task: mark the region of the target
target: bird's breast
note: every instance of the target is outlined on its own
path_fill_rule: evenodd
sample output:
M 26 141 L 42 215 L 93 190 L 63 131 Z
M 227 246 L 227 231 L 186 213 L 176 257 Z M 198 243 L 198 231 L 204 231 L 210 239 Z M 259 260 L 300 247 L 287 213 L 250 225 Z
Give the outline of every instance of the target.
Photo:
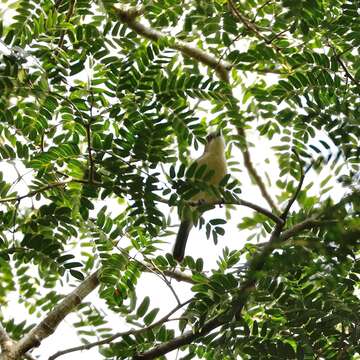
M 218 185 L 223 178 L 226 174 L 227 172 L 226 161 L 224 157 L 222 156 L 215 156 L 211 157 L 210 158 L 206 164 L 207 164 L 209 170 L 213 170 L 214 174 L 209 181 L 210 184 L 214 185 Z

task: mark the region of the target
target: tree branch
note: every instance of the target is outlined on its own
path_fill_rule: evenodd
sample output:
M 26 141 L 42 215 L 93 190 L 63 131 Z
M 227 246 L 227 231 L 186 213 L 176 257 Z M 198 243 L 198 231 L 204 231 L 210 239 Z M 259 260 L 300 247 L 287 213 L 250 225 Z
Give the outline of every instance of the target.
M 337 52 L 335 46 L 333 46 L 329 41 L 328 44 L 333 51 L 336 59 L 348 78 L 357 85 L 359 86 L 360 84 L 360 82 L 356 79 L 354 77 L 349 71 Z
M 87 278 L 72 292 L 68 295 L 36 326 L 18 342 L 15 348 L 15 351 L 18 356 L 22 355 L 32 348 L 40 345 L 42 341 L 53 333 L 66 316 L 74 310 L 83 300 L 90 293 L 99 285 L 99 270 L 97 270 Z
M 91 343 L 85 344 L 80 346 L 74 347 L 59 351 L 54 354 L 50 356 L 48 360 L 54 360 L 60 356 L 74 352 L 86 350 L 90 349 L 94 347 L 109 344 L 113 341 L 121 337 L 140 334 L 161 325 L 169 320 L 170 316 L 189 303 L 190 303 L 191 299 L 179 304 L 167 314 L 156 322 L 152 324 L 147 327 L 135 330 L 134 329 L 124 332 L 120 332 L 113 335 L 102 340 Z
M 275 214 L 280 214 L 280 211 L 276 205 L 272 198 L 268 192 L 264 183 L 262 179 L 255 169 L 251 160 L 249 151 L 247 143 L 246 145 L 246 140 L 245 133 L 243 128 L 237 127 L 237 131 L 239 135 L 245 142 L 242 151 L 244 162 L 244 164 L 250 175 L 258 187 L 262 195 L 269 205 Z
M 287 217 L 291 207 L 297 198 L 300 192 L 304 181 L 305 175 L 303 169 L 302 163 L 300 158 L 296 150 L 294 148 L 293 151 L 297 160 L 299 164 L 300 172 L 300 179 L 296 190 L 293 196 L 289 201 L 288 204 L 283 212 L 281 216 L 281 218 L 285 221 Z
M 248 207 L 266 216 L 272 220 L 276 223 L 281 224 L 285 221 L 275 214 L 272 213 L 268 210 L 257 205 L 241 199 L 240 198 L 237 204 L 239 205 Z M 275 206 L 275 208 L 277 212 L 277 208 Z
M 35 327 L 16 344 L 8 337 L 4 329 L 0 328 L 0 346 L 4 346 L 10 340 L 11 350 L 18 356 L 24 355 L 29 350 L 40 345 L 42 341 L 53 333 L 66 316 L 74 310 L 83 300 L 90 293 L 99 285 L 99 275 L 101 270 L 97 270 L 87 278 L 72 292 L 68 295 Z M 193 284 L 195 283 L 190 276 L 185 275 L 179 272 L 169 270 L 162 273 L 177 280 L 187 282 Z M 184 302 L 186 303 L 179 304 L 168 316 L 180 308 L 189 302 Z M 159 322 L 154 323 L 151 327 L 155 326 L 160 323 L 160 319 Z M 122 336 L 126 333 L 121 333 L 123 334 L 116 337 Z M 13 252 L 16 252 L 15 247 Z
M 1 351 L 2 353 L 7 354 L 11 353 L 14 343 L 12 339 L 9 336 L 6 331 L 0 323 L 0 345 Z
M 194 59 L 215 70 L 222 81 L 229 82 L 229 72 L 232 67 L 230 63 L 218 60 L 215 56 L 189 44 L 189 43 L 173 38 L 174 41 L 169 46 L 176 50 L 180 51 L 184 55 Z M 135 32 L 143 37 L 153 41 L 158 41 L 165 38 L 169 38 L 170 35 L 148 27 L 136 20 L 136 17 L 143 14 L 144 9 L 137 7 L 129 8 L 118 4 L 117 7 L 114 7 L 115 12 L 119 19 Z
M 174 279 L 178 281 L 186 282 L 190 284 L 196 284 L 196 281 L 193 280 L 191 276 L 183 274 L 182 272 L 170 270 L 162 270 L 163 274 Z
M 249 30 L 257 35 L 257 37 L 263 40 L 267 43 L 268 41 L 267 37 L 266 37 L 260 33 L 256 25 L 255 24 L 244 17 L 237 8 L 232 0 L 228 0 L 228 4 L 231 11 L 234 16 L 239 19 L 244 26 Z
M 0 203 L 13 202 L 18 202 L 28 197 L 32 197 L 39 193 L 43 192 L 47 190 L 59 187 L 65 186 L 71 183 L 82 183 L 86 185 L 87 181 L 79 179 L 71 179 L 69 180 L 60 182 L 52 183 L 49 184 L 42 187 L 38 189 L 33 190 L 23 195 L 4 198 L 0 199 Z
M 94 165 L 94 160 L 92 155 L 92 151 L 91 132 L 91 124 L 89 120 L 85 126 L 86 130 L 87 144 L 88 157 L 89 171 L 88 179 L 89 183 L 93 183 L 95 181 L 95 177 L 94 170 L 95 170 Z
M 54 53 L 56 57 L 59 52 L 59 49 L 63 49 L 62 48 L 64 44 L 64 39 L 66 32 L 65 30 L 62 30 L 60 34 L 59 40 L 58 43 L 58 49 L 55 49 Z M 73 14 L 74 10 L 75 0 L 70 0 L 69 7 L 67 12 L 65 21 L 68 22 Z
M 275 214 L 274 214 L 270 211 L 258 205 L 239 198 L 235 199 L 237 200 L 231 201 L 220 200 L 218 201 L 209 202 L 203 203 L 205 202 L 197 203 L 190 203 L 191 206 L 204 205 L 236 205 L 248 207 L 264 215 L 275 222 L 276 223 L 283 224 L 284 220 Z
M 52 183 L 38 189 L 31 191 L 26 194 L 19 196 L 9 197 L 0 199 L 0 203 L 11 202 L 18 202 L 28 197 L 32 197 L 41 192 L 58 187 L 61 187 L 66 185 L 72 182 L 72 180 L 70 181 L 66 181 L 54 183 Z
M 324 221 L 318 220 L 318 216 L 314 216 L 297 224 L 296 224 L 291 228 L 282 232 L 282 233 L 279 239 L 279 242 L 284 242 L 291 238 L 295 236 L 304 230 L 310 229 L 314 227 L 318 227 L 324 224 Z

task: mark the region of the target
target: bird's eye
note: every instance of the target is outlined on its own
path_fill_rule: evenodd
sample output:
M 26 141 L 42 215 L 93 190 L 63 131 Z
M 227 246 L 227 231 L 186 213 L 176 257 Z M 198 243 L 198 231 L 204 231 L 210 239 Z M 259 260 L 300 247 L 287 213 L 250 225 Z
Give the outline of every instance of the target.
M 209 134 L 206 138 L 207 142 L 209 142 L 214 138 L 214 134 L 213 133 Z

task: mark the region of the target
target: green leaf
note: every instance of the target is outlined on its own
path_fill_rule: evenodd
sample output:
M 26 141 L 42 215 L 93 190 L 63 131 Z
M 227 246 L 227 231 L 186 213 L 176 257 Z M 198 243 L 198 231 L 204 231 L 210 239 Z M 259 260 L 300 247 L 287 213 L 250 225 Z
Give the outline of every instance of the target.
M 143 300 L 142 302 L 138 308 L 136 313 L 137 317 L 143 317 L 147 311 L 149 307 L 150 303 L 150 299 L 147 295 Z M 152 321 L 153 320 L 150 320 L 150 324 Z M 156 317 L 156 314 L 155 315 Z
M 156 308 L 152 310 L 144 317 L 144 322 L 146 326 L 148 326 L 153 322 L 157 315 L 160 309 L 158 308 Z

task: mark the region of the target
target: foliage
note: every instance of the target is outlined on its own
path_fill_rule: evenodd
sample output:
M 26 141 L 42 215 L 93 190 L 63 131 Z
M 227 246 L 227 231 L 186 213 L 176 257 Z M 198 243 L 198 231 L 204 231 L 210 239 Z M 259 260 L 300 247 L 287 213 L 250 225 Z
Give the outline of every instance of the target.
M 242 359 L 350 359 L 359 356 L 359 238 L 359 143 L 360 39 L 359 4 L 358 0 L 250 1 L 202 0 L 181 2 L 173 0 L 122 1 L 127 16 L 113 8 L 120 1 L 48 0 L 17 0 L 9 17 L 0 22 L 0 158 L 1 164 L 0 181 L 0 304 L 5 308 L 14 295 L 30 314 L 46 316 L 65 295 L 60 284 L 79 285 L 87 275 L 101 268 L 99 297 L 105 301 L 105 310 L 84 301 L 76 310 L 80 319 L 74 325 L 87 344 L 94 335 L 105 341 L 99 349 L 102 358 L 131 358 L 192 331 L 194 340 L 183 342 L 184 358 Z M 239 246 L 230 249 L 221 245 L 225 219 L 200 217 L 199 228 L 218 245 L 220 256 L 211 271 L 205 272 L 206 257 L 197 259 L 187 256 L 181 265 L 163 251 L 163 242 L 174 236 L 171 226 L 178 222 L 169 214 L 169 206 L 192 212 L 195 220 L 199 210 L 213 208 L 217 204 L 188 204 L 189 198 L 201 191 L 216 193 L 227 206 L 227 219 L 235 220 L 240 231 L 224 235 Z M 137 285 L 147 271 L 163 278 L 168 287 L 175 266 L 186 275 L 194 297 L 178 309 L 178 324 L 168 323 L 154 293 L 141 297 Z M 228 145 L 227 156 L 230 173 L 217 188 L 207 186 L 208 170 L 189 164 L 190 149 L 201 149 L 210 128 L 221 128 Z M 257 187 L 271 195 L 282 212 L 272 205 L 273 219 L 256 210 L 245 216 L 237 210 Z M 272 154 L 265 154 L 262 165 L 269 161 L 276 163 L 264 186 L 262 166 L 255 170 L 249 156 L 262 143 L 270 142 Z M 15 341 L 22 338 L 34 325 L 1 315 L 4 329 Z M 114 335 L 105 313 L 125 319 L 130 332 Z M 241 185 L 238 175 L 249 173 L 253 184 Z M 6 171 L 12 166 L 18 177 L 11 183 Z M 295 195 L 297 204 L 288 211 L 284 208 Z M 31 181 L 21 188 L 25 174 L 30 174 Z M 305 170 L 306 186 L 297 188 Z M 249 235 L 246 243 L 236 240 L 243 233 Z M 230 76 L 228 81 L 221 75 L 220 68 Z M 240 150 L 244 161 L 237 160 Z M 215 318 L 217 326 L 210 326 Z

